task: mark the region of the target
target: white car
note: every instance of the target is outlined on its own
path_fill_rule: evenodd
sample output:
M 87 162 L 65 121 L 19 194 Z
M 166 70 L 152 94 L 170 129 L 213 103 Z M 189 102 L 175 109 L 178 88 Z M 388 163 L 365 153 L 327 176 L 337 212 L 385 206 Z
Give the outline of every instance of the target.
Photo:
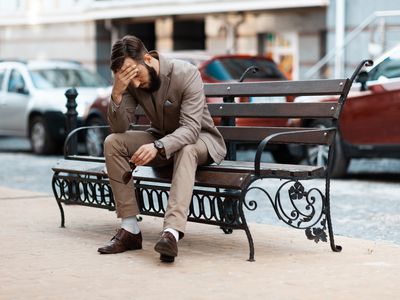
M 78 125 L 84 125 L 89 112 L 89 108 L 93 101 L 100 96 L 109 92 L 110 85 L 103 79 L 84 68 L 81 64 L 73 62 L 49 60 L 45 61 L 6 61 L 0 62 L 0 136 L 12 136 L 29 137 L 33 152 L 37 154 L 45 154 L 52 153 L 61 147 L 65 138 L 66 102 L 65 92 L 68 88 L 75 87 L 78 92 L 77 102 L 78 120 Z

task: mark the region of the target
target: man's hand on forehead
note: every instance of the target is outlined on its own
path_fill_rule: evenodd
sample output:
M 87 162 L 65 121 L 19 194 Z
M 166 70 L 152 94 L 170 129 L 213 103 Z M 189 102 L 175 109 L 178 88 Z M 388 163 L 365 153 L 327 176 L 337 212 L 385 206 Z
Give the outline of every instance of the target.
M 137 64 L 133 63 L 134 62 L 125 61 L 123 65 L 114 75 L 114 82 L 112 94 L 112 98 L 114 102 L 118 105 L 121 101 L 122 100 L 121 96 L 124 90 L 125 91 L 126 90 L 129 84 L 139 73 L 139 69 L 137 68 Z
M 119 72 L 119 73 L 125 77 L 127 76 L 130 77 L 135 77 L 139 74 L 139 70 L 136 64 L 135 64 L 131 62 L 125 62 L 123 66 L 121 68 Z

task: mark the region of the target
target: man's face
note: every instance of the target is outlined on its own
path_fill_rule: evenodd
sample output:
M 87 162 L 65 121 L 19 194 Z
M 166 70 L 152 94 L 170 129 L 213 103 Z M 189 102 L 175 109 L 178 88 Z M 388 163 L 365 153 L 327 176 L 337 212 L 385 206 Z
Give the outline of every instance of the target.
M 131 84 L 137 88 L 142 89 L 148 92 L 154 92 L 158 90 L 160 86 L 160 79 L 153 67 L 147 65 L 146 62 L 138 62 L 129 57 L 125 59 L 123 66 L 130 66 L 135 68 L 136 72 L 136 76 L 131 80 Z

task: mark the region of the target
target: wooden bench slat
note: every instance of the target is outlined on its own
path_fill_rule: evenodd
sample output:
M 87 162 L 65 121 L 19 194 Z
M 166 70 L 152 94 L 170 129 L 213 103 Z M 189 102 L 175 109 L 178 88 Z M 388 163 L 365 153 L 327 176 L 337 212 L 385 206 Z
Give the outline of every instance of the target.
M 206 97 L 243 96 L 290 96 L 323 95 L 338 95 L 343 93 L 346 82 L 350 79 L 328 79 L 324 80 L 291 81 L 277 81 L 265 83 L 266 82 L 250 82 L 240 83 L 236 82 L 228 83 L 214 83 L 204 84 L 204 89 Z
M 238 173 L 234 171 L 232 172 L 216 172 L 212 171 L 200 170 L 196 172 L 195 181 L 195 186 L 203 186 L 224 188 L 231 189 L 241 189 L 250 174 Z M 146 181 L 157 182 L 170 183 L 172 176 L 172 167 L 154 168 L 145 166 L 141 166 L 136 168 L 133 173 L 134 179 Z
M 270 143 L 289 143 L 310 144 L 329 145 L 332 143 L 334 136 L 334 131 L 328 131 L 313 132 L 312 130 L 316 128 L 304 127 L 276 127 L 234 126 L 236 127 L 228 126 L 216 126 L 224 138 L 224 139 L 229 141 L 248 142 L 259 142 L 268 136 L 276 133 L 280 133 L 290 131 L 310 131 L 282 136 L 280 136 L 271 141 Z M 131 125 L 131 130 L 145 130 L 150 127 L 146 125 Z
M 196 176 L 196 185 L 201 186 L 208 186 L 226 188 L 234 188 L 239 189 L 250 174 L 254 174 L 254 163 L 242 161 L 229 161 L 225 160 L 219 165 L 215 164 L 199 167 Z M 317 176 L 323 176 L 324 168 L 320 166 L 297 165 L 285 164 L 261 163 L 261 175 L 289 177 L 296 176 L 304 177 Z M 54 172 L 59 172 L 75 174 L 99 176 L 100 177 L 107 177 L 104 163 L 69 160 L 60 160 L 53 169 Z M 172 167 L 155 168 L 144 166 L 136 168 L 133 174 L 135 179 L 156 181 L 157 182 L 170 182 L 172 175 Z
M 330 103 L 327 102 L 323 103 L 212 103 L 207 105 L 213 117 L 231 117 L 254 118 L 334 118 L 338 113 L 339 106 L 338 103 L 332 102 Z
M 283 178 L 284 177 L 298 176 L 302 177 L 313 176 L 322 176 L 324 173 L 324 167 L 320 166 L 300 165 L 285 164 L 269 163 L 261 163 L 260 169 L 262 175 L 276 175 L 278 176 L 284 174 Z M 220 171 L 229 172 L 233 171 L 235 172 L 254 173 L 254 162 L 234 161 L 224 160 L 220 165 L 212 164 L 208 166 L 204 166 L 200 167 L 200 170 Z
M 201 171 L 196 174 L 195 186 L 205 186 L 226 188 L 233 189 L 240 189 L 245 181 L 245 180 L 249 174 L 243 174 L 243 172 L 229 172 L 218 173 L 211 171 Z M 91 175 L 106 178 L 108 177 L 105 168 L 104 163 L 87 162 L 68 160 L 62 160 L 64 161 L 59 161 L 53 169 L 54 172 L 58 172 L 85 175 Z M 155 168 L 144 166 L 137 167 L 133 173 L 134 179 L 145 180 L 149 180 L 156 182 L 170 183 L 172 176 L 172 168 L 168 167 L 160 168 Z
M 100 162 L 91 162 L 76 160 L 61 160 L 56 163 L 56 166 L 51 169 L 55 172 L 63 172 L 75 174 L 84 174 L 98 176 L 106 176 L 105 173 L 105 164 Z
M 311 131 L 307 132 L 299 133 L 276 137 L 269 143 L 288 143 L 311 144 L 329 145 L 332 143 L 334 136 L 334 131 L 311 132 L 313 128 L 291 127 L 252 127 L 238 126 L 234 127 L 226 126 L 217 126 L 217 127 L 223 136 L 225 140 L 247 142 L 251 142 L 255 141 L 259 142 L 266 137 L 276 133 L 280 133 L 290 131 Z
M 213 171 L 204 171 L 197 172 L 195 184 L 198 186 L 206 186 L 236 189 L 240 189 L 245 181 L 245 180 L 249 174 L 243 174 L 243 172 L 229 172 L 217 173 Z M 90 162 L 67 160 L 61 160 L 52 168 L 54 172 L 59 172 L 75 174 L 100 176 L 106 178 L 109 176 L 107 176 L 104 163 Z M 144 166 L 136 168 L 133 173 L 133 178 L 141 180 L 149 180 L 156 182 L 170 183 L 172 176 L 172 167 L 155 168 Z
M 307 102 L 305 103 L 209 103 L 208 106 L 210 112 L 213 117 L 230 117 L 253 118 L 334 118 L 338 115 L 339 104 L 336 102 Z M 143 110 L 139 105 L 134 113 L 138 117 L 145 115 Z

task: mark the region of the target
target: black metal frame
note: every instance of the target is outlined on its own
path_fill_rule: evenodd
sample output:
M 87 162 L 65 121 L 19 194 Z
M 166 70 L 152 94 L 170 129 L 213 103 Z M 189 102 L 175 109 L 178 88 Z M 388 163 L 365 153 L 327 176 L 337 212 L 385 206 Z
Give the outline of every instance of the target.
M 323 176 L 279 176 L 275 174 L 263 175 L 260 169 L 262 153 L 267 144 L 279 137 L 301 133 L 301 131 L 289 131 L 270 135 L 259 143 L 254 163 L 254 172 L 248 173 L 240 188 L 227 190 L 204 185 L 194 187 L 192 199 L 188 214 L 188 221 L 220 226 L 227 233 L 231 233 L 233 229 L 240 229 L 245 230 L 249 246 L 249 261 L 254 261 L 254 243 L 244 213 L 244 209 L 252 211 L 256 209 L 258 199 L 249 200 L 245 197 L 251 190 L 259 190 L 271 204 L 278 218 L 291 227 L 304 230 L 307 238 L 316 242 L 322 241 L 327 242 L 326 228 L 328 231 L 331 249 L 335 252 L 340 252 L 342 248 L 335 244 L 330 213 L 330 171 L 333 161 L 334 137 L 329 146 L 329 152 L 327 165 Z M 61 215 L 61 227 L 65 227 L 65 217 L 61 203 L 70 203 L 88 206 L 115 210 L 115 205 L 111 188 L 106 174 L 99 175 L 81 174 L 69 174 L 65 172 L 56 171 L 53 176 L 52 187 Z M 139 180 L 134 175 L 136 195 L 142 215 L 163 217 L 166 209 L 169 189 L 169 184 L 161 184 L 157 181 Z M 104 158 L 84 157 L 69 154 L 69 141 L 74 146 L 74 137 L 78 131 L 93 127 L 83 127 L 71 131 L 65 142 L 64 151 L 64 159 L 98 162 L 104 162 Z M 277 190 L 274 194 L 261 187 L 253 186 L 253 183 L 264 178 L 287 179 Z M 346 80 L 339 102 L 340 106 L 338 116 L 343 107 L 352 83 L 358 73 L 364 65 L 370 65 L 372 61 L 363 61 L 357 68 L 351 79 Z M 325 178 L 325 192 L 317 188 L 306 190 L 300 180 L 308 180 L 316 178 Z M 325 129 L 307 130 L 307 132 L 321 132 L 326 133 L 332 131 L 336 133 L 338 124 L 334 117 L 332 128 Z M 229 145 L 229 156 L 235 157 L 235 143 Z M 234 125 L 234 118 L 227 118 L 222 122 L 226 125 Z M 235 83 L 235 94 L 241 94 L 240 83 Z M 229 94 L 225 96 L 226 102 L 231 102 L 233 96 Z M 72 154 L 76 154 L 76 149 L 71 149 Z M 214 86 L 210 90 L 215 91 Z M 106 126 L 95 126 L 103 128 Z

